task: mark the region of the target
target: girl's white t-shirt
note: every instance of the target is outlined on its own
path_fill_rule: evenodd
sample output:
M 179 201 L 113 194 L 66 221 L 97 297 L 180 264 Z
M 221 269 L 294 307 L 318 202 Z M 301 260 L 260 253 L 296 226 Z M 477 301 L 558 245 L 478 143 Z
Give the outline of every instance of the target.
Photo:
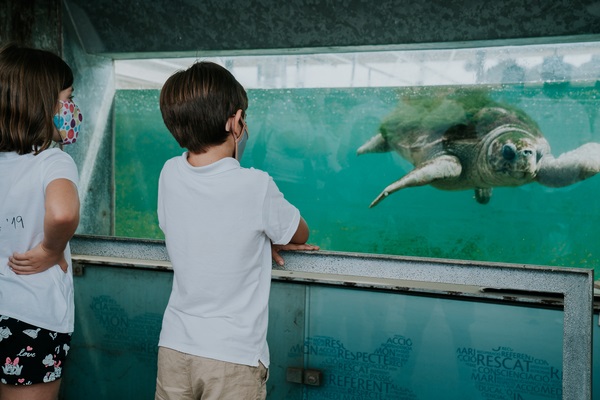
M 68 246 L 65 250 L 65 258 L 68 264 L 68 272 L 64 272 L 56 265 L 41 273 L 29 275 L 17 275 L 8 268 L 8 259 L 14 252 L 23 253 L 39 244 L 43 239 L 45 207 L 45 191 L 48 184 L 56 179 L 67 179 L 78 185 L 78 174 L 76 165 L 69 155 L 58 149 L 47 149 L 36 155 L 31 154 L 19 155 L 15 152 L 0 152 L 0 315 L 11 317 L 48 330 L 64 333 L 72 332 L 74 325 L 74 308 L 72 271 L 70 250 Z
M 192 167 L 184 155 L 165 162 L 159 181 L 158 214 L 159 224 L 165 235 L 167 250 L 174 269 L 174 276 L 172 292 L 164 315 L 159 345 L 190 354 L 240 364 L 256 366 L 260 360 L 268 368 L 269 354 L 266 338 L 268 319 L 268 303 L 271 280 L 271 243 L 287 244 L 297 230 L 300 219 L 300 212 L 285 199 L 270 176 L 265 172 L 250 168 L 241 168 L 239 162 L 232 158 L 225 158 L 206 167 Z

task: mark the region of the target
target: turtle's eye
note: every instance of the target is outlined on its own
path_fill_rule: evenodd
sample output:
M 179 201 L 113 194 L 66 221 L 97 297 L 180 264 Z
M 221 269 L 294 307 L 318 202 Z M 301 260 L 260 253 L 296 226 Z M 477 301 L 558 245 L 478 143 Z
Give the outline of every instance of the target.
M 502 155 L 505 160 L 509 161 L 513 160 L 516 156 L 516 147 L 512 144 L 505 144 L 502 149 Z

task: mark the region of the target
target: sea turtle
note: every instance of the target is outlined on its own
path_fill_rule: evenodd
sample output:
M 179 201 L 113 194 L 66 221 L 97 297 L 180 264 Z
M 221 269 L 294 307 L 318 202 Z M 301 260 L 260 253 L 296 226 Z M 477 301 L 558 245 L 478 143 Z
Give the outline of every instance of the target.
M 550 152 L 550 147 L 536 123 L 523 111 L 513 106 L 496 102 L 490 98 L 488 89 L 424 88 L 403 96 L 398 108 L 381 123 L 378 133 L 357 150 L 359 154 L 395 151 L 414 165 L 414 169 L 400 179 L 386 187 L 370 206 L 375 206 L 388 195 L 401 189 L 429 184 L 441 190 L 459 190 L 474 189 L 477 202 L 487 204 L 492 196 L 492 188 L 524 185 L 535 181 L 548 187 L 563 187 L 588 178 L 600 172 L 600 143 L 588 143 L 555 159 Z

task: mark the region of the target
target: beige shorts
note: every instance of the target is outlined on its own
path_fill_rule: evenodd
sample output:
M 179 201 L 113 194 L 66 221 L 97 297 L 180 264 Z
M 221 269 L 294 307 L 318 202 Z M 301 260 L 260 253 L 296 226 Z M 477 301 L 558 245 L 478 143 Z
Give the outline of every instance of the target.
M 268 371 L 262 363 L 255 367 L 216 360 L 182 353 L 169 348 L 159 347 L 158 356 L 158 370 L 156 386 L 155 400 L 185 400 L 189 399 L 216 400 L 232 399 L 241 400 L 266 400 L 266 382 L 268 378 Z

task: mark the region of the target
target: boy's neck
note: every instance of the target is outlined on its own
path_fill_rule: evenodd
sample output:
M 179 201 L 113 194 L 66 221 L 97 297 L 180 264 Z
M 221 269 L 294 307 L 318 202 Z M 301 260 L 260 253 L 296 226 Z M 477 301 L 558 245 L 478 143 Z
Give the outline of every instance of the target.
M 188 150 L 187 156 L 187 160 L 190 165 L 197 167 L 207 166 L 227 157 L 232 157 L 233 155 L 234 144 L 230 143 L 233 140 L 227 140 L 226 142 L 220 145 L 210 147 L 206 152 L 202 153 L 195 153 Z

